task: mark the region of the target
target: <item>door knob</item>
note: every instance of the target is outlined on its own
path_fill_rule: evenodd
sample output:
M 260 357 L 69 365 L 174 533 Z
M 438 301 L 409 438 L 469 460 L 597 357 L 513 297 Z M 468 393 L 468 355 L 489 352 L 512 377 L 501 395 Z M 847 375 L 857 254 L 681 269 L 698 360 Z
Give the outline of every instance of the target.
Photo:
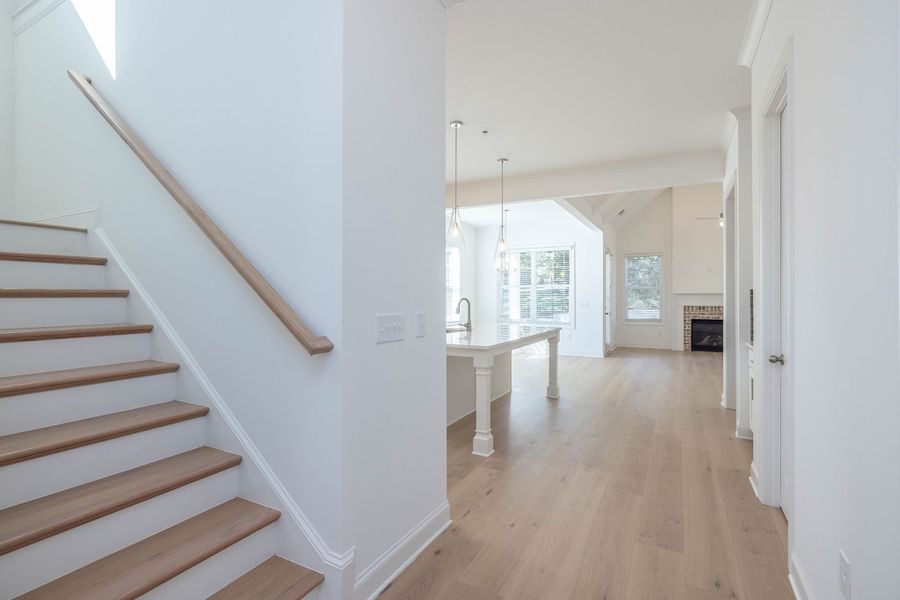
M 784 365 L 785 363 L 784 355 L 782 354 L 776 355 L 772 354 L 774 355 L 770 355 L 768 359 L 771 364 L 777 364 Z

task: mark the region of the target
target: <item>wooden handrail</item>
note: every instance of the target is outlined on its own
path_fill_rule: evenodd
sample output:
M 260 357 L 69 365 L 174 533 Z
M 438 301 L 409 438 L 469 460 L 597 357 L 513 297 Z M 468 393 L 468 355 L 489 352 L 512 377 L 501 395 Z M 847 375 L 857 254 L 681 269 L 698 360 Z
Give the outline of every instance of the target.
M 184 210 L 278 318 L 311 355 L 330 352 L 334 345 L 326 336 L 317 336 L 217 225 L 144 144 L 125 122 L 103 98 L 93 86 L 90 79 L 69 69 L 68 75 L 78 88 Z

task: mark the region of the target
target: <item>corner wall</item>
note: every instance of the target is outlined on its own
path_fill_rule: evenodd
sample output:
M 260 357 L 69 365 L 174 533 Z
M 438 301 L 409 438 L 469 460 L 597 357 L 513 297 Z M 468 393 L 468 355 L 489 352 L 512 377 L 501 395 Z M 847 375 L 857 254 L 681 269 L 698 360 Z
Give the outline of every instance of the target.
M 444 207 L 445 138 L 448 129 L 445 114 L 445 8 L 435 0 L 344 0 L 343 88 L 343 287 L 344 423 L 348 462 L 344 477 L 348 492 L 345 512 L 356 554 L 355 598 L 365 600 L 379 591 L 405 563 L 450 522 L 446 483 L 446 351 L 444 293 L 445 212 Z M 377 313 L 403 313 L 406 318 L 406 339 L 400 342 L 375 345 Z M 425 336 L 417 338 L 415 320 L 417 311 L 425 312 Z
M 900 598 L 900 437 L 896 434 L 900 416 L 900 357 L 898 284 L 898 8 L 895 0 L 834 0 L 827 3 L 811 0 L 774 0 L 752 68 L 754 148 L 754 217 L 760 200 L 760 126 L 763 116 L 763 97 L 775 77 L 778 62 L 790 39 L 792 44 L 795 157 L 794 302 L 793 387 L 793 518 L 790 528 L 790 570 L 795 585 L 805 597 L 818 600 L 841 600 L 838 578 L 839 551 L 843 550 L 852 564 L 852 598 L 877 599 Z M 850 318 L 855 306 L 872 308 L 864 343 L 860 343 L 858 319 Z M 778 234 L 764 227 L 756 239 L 757 249 Z M 759 358 L 778 349 L 757 348 Z

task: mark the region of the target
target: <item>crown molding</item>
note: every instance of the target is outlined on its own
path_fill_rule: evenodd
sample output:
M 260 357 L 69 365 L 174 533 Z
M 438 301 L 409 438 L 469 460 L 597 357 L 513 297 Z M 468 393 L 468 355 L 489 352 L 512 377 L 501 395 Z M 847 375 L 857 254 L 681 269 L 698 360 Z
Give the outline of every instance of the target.
M 65 0 L 27 0 L 16 4 L 13 13 L 13 24 L 14 34 L 17 36 L 38 22 L 54 10 L 65 2 Z
M 764 31 L 773 0 L 754 0 L 751 15 L 744 36 L 738 57 L 738 65 L 750 68 L 754 59 Z

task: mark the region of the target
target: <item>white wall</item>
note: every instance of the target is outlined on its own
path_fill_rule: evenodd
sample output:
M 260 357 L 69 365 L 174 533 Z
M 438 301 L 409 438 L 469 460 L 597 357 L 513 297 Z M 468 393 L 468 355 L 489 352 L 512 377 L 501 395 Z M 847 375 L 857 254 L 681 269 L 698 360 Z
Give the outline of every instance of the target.
M 852 563 L 852 598 L 877 599 L 900 598 L 900 470 L 900 437 L 896 434 L 900 416 L 900 357 L 898 353 L 898 223 L 897 187 L 898 149 L 898 77 L 897 2 L 882 0 L 833 0 L 825 7 L 816 0 L 775 0 L 752 69 L 754 140 L 754 210 L 759 202 L 761 100 L 775 77 L 776 65 L 790 37 L 793 41 L 795 133 L 794 346 L 788 360 L 793 362 L 794 382 L 794 499 L 790 541 L 792 572 L 809 599 L 839 600 L 838 553 L 843 548 Z M 865 323 L 864 343 L 860 343 L 860 310 L 875 307 Z M 763 230 L 756 244 L 768 243 L 774 232 Z M 776 348 L 757 348 L 760 357 Z
M 510 248 L 522 248 L 548 246 L 574 246 L 575 280 L 575 327 L 562 329 L 559 352 L 563 354 L 585 356 L 603 356 L 603 235 L 580 222 L 553 201 L 536 203 L 512 205 L 507 240 Z M 478 271 L 477 296 L 474 307 L 480 323 L 493 323 L 497 321 L 497 275 L 494 263 L 494 256 L 498 233 L 497 226 L 478 227 L 477 264 Z
M 402 561 L 418 549 L 424 528 L 380 562 L 386 552 L 431 514 L 430 528 L 446 522 L 443 296 L 444 9 L 438 2 L 274 1 L 261 8 L 233 1 L 117 3 L 117 77 L 110 77 L 72 5 L 65 1 L 15 38 L 16 217 L 37 218 L 99 205 L 103 228 L 178 333 L 331 552 L 330 560 L 350 560 L 349 583 L 364 574 L 360 594 L 383 583 Z M 69 68 L 83 72 L 303 318 L 335 342 L 335 351 L 310 358 L 149 174 L 65 76 Z M 406 313 L 408 337 L 402 344 L 374 345 L 375 312 Z M 427 313 L 427 337 L 415 339 L 413 323 L 418 309 Z
M 672 347 L 672 326 L 680 317 L 674 314 L 676 310 L 671 292 L 672 278 L 672 212 L 673 206 L 671 189 L 663 193 L 617 232 L 616 281 L 617 315 L 616 345 L 625 347 L 668 348 Z M 646 254 L 649 253 L 662 253 L 663 273 L 663 294 L 662 321 L 657 323 L 635 323 L 626 321 L 625 282 L 625 258 L 631 254 Z
M 0 218 L 10 218 L 13 214 L 13 58 L 12 0 L 0 0 Z
M 721 183 L 699 185 L 673 188 L 672 197 L 673 208 L 672 265 L 672 292 L 678 294 L 722 294 L 724 289 L 723 278 L 724 269 L 723 254 L 723 228 L 719 226 L 718 218 L 723 209 Z M 715 220 L 701 220 L 697 217 L 715 217 Z
M 449 522 L 446 487 L 445 339 L 444 320 L 444 151 L 445 11 L 441 3 L 418 0 L 347 0 L 345 4 L 344 87 L 344 132 L 343 283 L 344 415 L 349 451 L 348 498 L 357 563 L 357 598 L 368 598 L 407 559 Z M 403 312 L 407 317 L 407 339 L 401 343 L 374 344 L 376 312 Z M 415 337 L 415 311 L 426 312 L 426 337 Z M 384 555 L 409 534 L 395 554 Z

